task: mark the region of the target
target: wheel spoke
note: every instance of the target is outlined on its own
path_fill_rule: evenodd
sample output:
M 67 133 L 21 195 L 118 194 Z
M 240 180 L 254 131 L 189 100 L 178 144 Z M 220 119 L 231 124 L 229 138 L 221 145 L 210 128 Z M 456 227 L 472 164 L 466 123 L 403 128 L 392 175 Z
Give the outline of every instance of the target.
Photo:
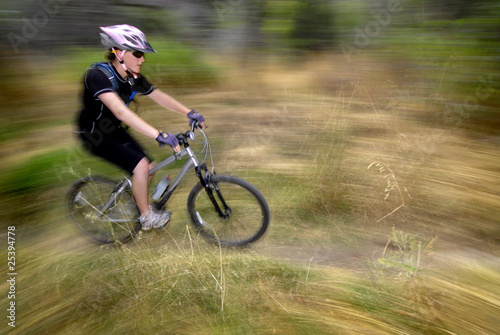
M 86 234 L 96 241 L 103 243 L 108 243 L 127 240 L 137 229 L 137 225 L 138 211 L 134 201 L 128 193 L 123 192 L 117 196 L 113 192 L 116 188 L 116 183 L 106 179 L 98 177 L 86 177 L 73 185 L 68 195 L 68 202 L 70 213 L 79 228 Z
M 188 200 L 188 208 L 193 223 L 201 234 L 214 242 L 229 246 L 244 245 L 255 241 L 262 237 L 268 226 L 270 218 L 269 209 L 265 200 L 261 193 L 255 189 L 252 185 L 245 181 L 236 177 L 230 176 L 214 176 L 213 180 L 216 184 L 220 192 L 218 199 L 222 195 L 225 203 L 225 207 L 230 208 L 230 214 L 221 217 L 215 208 L 212 201 L 205 191 L 204 187 L 199 184 L 192 190 Z

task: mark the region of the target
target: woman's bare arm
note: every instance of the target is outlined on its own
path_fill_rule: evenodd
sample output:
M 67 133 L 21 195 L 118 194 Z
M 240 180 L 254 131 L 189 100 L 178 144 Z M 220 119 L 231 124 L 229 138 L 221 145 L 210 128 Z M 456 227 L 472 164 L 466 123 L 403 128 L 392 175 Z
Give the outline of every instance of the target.
M 158 104 L 168 109 L 176 112 L 182 115 L 187 115 L 191 110 L 161 90 L 156 88 L 153 92 L 148 95 L 150 98 Z
M 158 104 L 168 109 L 176 112 L 182 115 L 187 116 L 191 110 L 179 102 L 175 99 L 159 89 L 156 88 L 153 92 L 148 95 L 150 98 Z M 204 129 L 206 126 L 204 120 L 201 125 Z
M 130 109 L 128 108 L 118 95 L 114 92 L 106 92 L 99 95 L 98 97 L 111 111 L 118 119 L 133 129 L 146 136 L 151 138 L 156 139 L 160 132 L 146 122 Z

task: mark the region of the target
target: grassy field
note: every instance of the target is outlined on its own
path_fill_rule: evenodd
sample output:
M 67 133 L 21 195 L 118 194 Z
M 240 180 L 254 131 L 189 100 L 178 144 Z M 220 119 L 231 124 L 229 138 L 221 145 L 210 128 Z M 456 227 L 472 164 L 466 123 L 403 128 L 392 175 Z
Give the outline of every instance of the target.
M 67 218 L 62 197 L 70 182 L 90 172 L 120 176 L 120 172 L 85 154 L 71 135 L 71 122 L 77 107 L 78 87 L 67 78 L 52 81 L 49 93 L 39 85 L 29 89 L 45 98 L 25 105 L 10 103 L 12 113 L 2 113 L 2 131 L 0 192 L 3 241 L 7 241 L 8 226 L 15 226 L 16 271 L 15 300 L 8 298 L 9 282 L 1 281 L 4 316 L 11 300 L 16 302 L 15 328 L 9 326 L 6 317 L 0 326 L 1 334 L 438 334 L 496 334 L 500 317 L 499 224 L 499 138 L 492 133 L 468 129 L 468 117 L 458 115 L 452 123 L 436 101 L 446 96 L 429 98 L 412 82 L 404 82 L 401 73 L 388 70 L 387 64 L 375 59 L 360 59 L 356 66 L 347 66 L 342 57 L 331 56 L 299 63 L 283 63 L 269 57 L 254 66 L 226 68 L 222 82 L 209 88 L 166 90 L 207 117 L 217 172 L 235 174 L 254 183 L 268 199 L 273 215 L 272 227 L 264 240 L 247 250 L 221 249 L 206 243 L 189 226 L 184 203 L 195 178 L 183 184 L 168 206 L 174 213 L 167 232 L 141 234 L 137 240 L 119 247 L 94 245 L 79 234 Z M 186 120 L 166 113 L 141 98 L 138 111 L 142 117 L 166 131 L 184 131 Z M 138 137 L 156 159 L 165 154 L 149 140 Z M 8 280 L 7 262 L 2 260 L 1 277 Z

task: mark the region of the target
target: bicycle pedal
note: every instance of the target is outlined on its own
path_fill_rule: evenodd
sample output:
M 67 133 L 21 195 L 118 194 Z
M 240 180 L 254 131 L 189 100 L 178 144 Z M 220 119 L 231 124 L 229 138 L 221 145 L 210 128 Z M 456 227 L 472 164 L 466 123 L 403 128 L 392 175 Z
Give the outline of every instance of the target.
M 78 192 L 74 199 L 74 202 L 79 206 L 83 206 L 85 204 L 84 199 L 82 195 L 82 192 Z

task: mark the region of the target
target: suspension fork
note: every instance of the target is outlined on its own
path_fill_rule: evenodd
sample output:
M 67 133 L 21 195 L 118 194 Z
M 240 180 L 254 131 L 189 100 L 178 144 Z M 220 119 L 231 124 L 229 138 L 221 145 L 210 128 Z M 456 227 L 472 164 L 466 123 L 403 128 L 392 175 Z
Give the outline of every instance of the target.
M 216 174 L 213 171 L 213 174 L 209 172 L 205 164 L 201 164 L 195 168 L 197 176 L 199 177 L 200 181 L 204 188 L 216 211 L 221 218 L 226 219 L 230 217 L 231 211 L 230 207 L 227 205 L 217 184 L 211 177 Z M 224 209 L 222 209 L 214 195 L 214 189 L 216 194 Z
M 213 181 L 212 177 L 212 173 L 209 172 L 207 167 L 205 163 L 200 164 L 196 158 L 196 156 L 190 147 L 187 141 L 184 144 L 186 150 L 195 168 L 196 175 L 197 175 L 200 181 L 213 205 L 215 210 L 222 219 L 227 219 L 231 213 L 231 209 L 230 208 L 225 201 L 216 182 Z M 223 211 L 216 198 L 213 191 L 214 189 L 224 209 Z

